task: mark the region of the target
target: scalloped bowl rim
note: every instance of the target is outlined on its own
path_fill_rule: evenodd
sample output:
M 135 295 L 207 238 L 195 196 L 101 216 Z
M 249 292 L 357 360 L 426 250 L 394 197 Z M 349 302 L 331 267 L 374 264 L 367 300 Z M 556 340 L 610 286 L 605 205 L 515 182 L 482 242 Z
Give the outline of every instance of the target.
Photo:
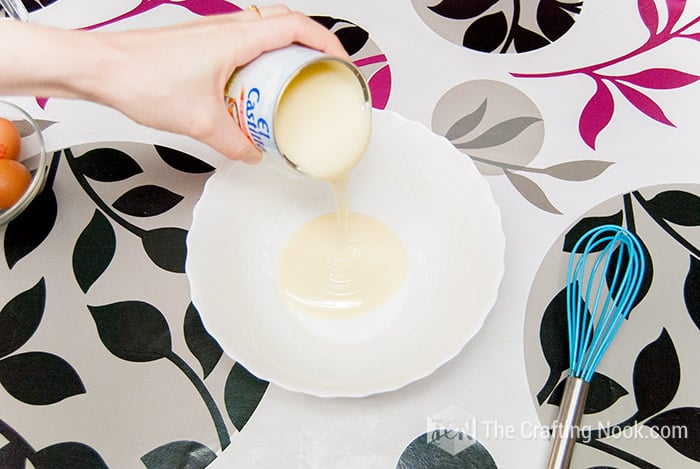
M 258 197 L 267 197 L 271 191 L 263 191 L 258 180 L 261 174 L 274 174 L 275 181 L 292 181 L 300 194 L 295 201 L 297 224 L 313 218 L 313 214 L 304 212 L 304 204 L 316 205 L 315 193 L 329 189 L 285 167 L 283 163 L 267 158 L 257 167 L 226 161 L 207 182 L 203 193 L 194 210 L 192 227 L 188 234 L 186 268 L 193 303 L 198 310 L 205 328 L 219 343 L 226 354 L 240 363 L 256 376 L 288 390 L 324 397 L 361 397 L 395 390 L 430 375 L 441 366 L 458 355 L 482 327 L 496 301 L 504 270 L 505 241 L 500 212 L 487 181 L 478 171 L 471 159 L 457 150 L 447 139 L 433 133 L 421 123 L 408 120 L 393 112 L 375 110 L 372 142 L 366 156 L 355 171 L 359 179 L 370 179 L 375 176 L 371 162 L 388 158 L 392 148 L 398 147 L 410 153 L 416 140 L 433 155 L 441 155 L 439 164 L 418 154 L 419 163 L 405 171 L 427 171 L 423 187 L 410 187 L 409 191 L 428 195 L 440 191 L 444 203 L 452 193 L 478 198 L 464 211 L 458 211 L 448 199 L 449 217 L 468 217 L 471 212 L 478 212 L 482 226 L 473 233 L 483 245 L 471 248 L 456 236 L 440 233 L 476 257 L 485 272 L 473 276 L 480 285 L 476 301 L 467 324 L 461 322 L 460 305 L 450 303 L 450 312 L 441 312 L 446 323 L 444 333 L 434 328 L 427 331 L 432 337 L 419 337 L 391 336 L 387 331 L 399 321 L 408 309 L 411 292 L 404 288 L 384 306 L 369 314 L 369 318 L 345 321 L 321 321 L 288 310 L 276 319 L 293 318 L 287 325 L 318 346 L 325 347 L 328 360 L 348 360 L 338 352 L 352 346 L 359 364 L 353 376 L 339 378 L 333 365 L 306 370 L 301 363 L 287 362 L 295 367 L 291 374 L 276 362 L 273 367 L 265 358 L 269 351 L 255 341 L 265 342 L 267 333 L 276 333 L 279 340 L 267 342 L 269 348 L 280 347 L 287 355 L 278 353 L 278 361 L 289 360 L 289 354 L 301 353 L 294 348 L 305 344 L 282 345 L 288 338 L 273 319 L 245 331 L 231 331 L 255 315 L 237 310 L 236 301 L 224 305 L 228 294 L 222 292 L 227 284 L 219 278 L 222 269 L 235 276 L 237 267 L 226 267 L 227 256 L 236 249 L 233 240 L 257 233 L 244 223 L 236 225 L 243 233 L 221 235 L 221 228 L 228 225 L 217 218 L 224 212 L 246 204 L 232 204 L 225 200 L 228 195 L 246 196 L 256 204 L 257 191 L 265 192 Z M 376 360 L 372 353 L 366 353 L 360 348 L 369 347 L 379 354 L 396 352 L 392 347 L 409 351 L 415 347 L 411 340 L 431 343 L 430 338 L 442 345 L 438 353 L 427 353 L 415 361 L 407 365 L 399 360 L 383 365 L 386 372 L 402 369 L 387 379 L 378 378 L 382 368 L 367 377 L 362 376 L 362 364 L 371 368 Z M 438 173 L 462 183 L 429 185 L 431 164 L 444 167 Z M 379 217 L 401 234 L 401 221 L 392 220 L 388 211 Z M 260 219 L 268 229 L 267 214 L 284 218 L 283 212 L 260 212 Z M 285 238 L 291 232 L 289 227 L 284 235 L 273 233 L 270 237 Z M 365 213 L 374 207 L 367 203 L 358 212 Z M 407 318 L 419 327 L 421 319 L 411 316 Z M 443 263 L 454 264 L 456 259 L 441 257 Z M 351 209 L 355 209 L 353 202 L 353 179 L 351 183 Z M 239 323 L 229 318 L 230 313 L 238 315 Z M 380 343 L 382 339 L 392 340 L 389 346 Z M 461 268 L 452 266 L 452 272 L 459 274 Z M 449 342 L 445 342 L 440 333 L 449 335 Z M 451 285 L 452 290 L 461 289 L 464 285 Z M 427 241 L 441 245 L 442 239 Z M 427 232 L 429 223 L 421 228 Z M 320 358 L 318 364 L 327 365 Z M 454 331 L 455 324 L 462 329 Z M 293 360 L 302 360 L 301 354 Z

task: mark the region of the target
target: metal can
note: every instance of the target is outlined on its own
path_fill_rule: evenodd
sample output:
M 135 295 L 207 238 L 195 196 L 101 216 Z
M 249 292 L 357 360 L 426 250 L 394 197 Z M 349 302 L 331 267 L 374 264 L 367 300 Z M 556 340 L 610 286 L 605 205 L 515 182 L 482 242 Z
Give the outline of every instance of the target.
M 265 53 L 248 64 L 236 70 L 228 81 L 225 90 L 225 99 L 229 112 L 248 139 L 261 151 L 283 158 L 295 168 L 295 163 L 286 156 L 278 147 L 275 132 L 275 117 L 281 98 L 290 82 L 306 67 L 324 61 L 333 61 L 342 64 L 352 71 L 367 104 L 371 103 L 370 91 L 364 76 L 354 64 L 341 58 L 329 55 L 313 49 L 297 45 L 292 45 L 284 48 Z

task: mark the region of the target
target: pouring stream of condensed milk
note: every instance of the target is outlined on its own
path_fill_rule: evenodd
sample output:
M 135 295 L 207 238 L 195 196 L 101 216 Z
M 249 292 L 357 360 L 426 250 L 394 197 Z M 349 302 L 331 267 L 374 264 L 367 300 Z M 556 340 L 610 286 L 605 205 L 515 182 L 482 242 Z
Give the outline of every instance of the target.
M 350 212 L 348 187 L 351 171 L 364 155 L 371 136 L 371 105 L 352 70 L 340 61 L 315 62 L 301 70 L 287 86 L 279 101 L 273 124 L 279 149 L 301 172 L 332 183 L 337 212 L 323 215 L 307 223 L 294 232 L 282 250 L 277 263 L 276 282 L 285 302 L 294 310 L 329 319 L 343 319 L 358 316 L 374 310 L 386 302 L 402 285 L 408 270 L 408 257 L 402 241 L 387 225 L 369 216 Z

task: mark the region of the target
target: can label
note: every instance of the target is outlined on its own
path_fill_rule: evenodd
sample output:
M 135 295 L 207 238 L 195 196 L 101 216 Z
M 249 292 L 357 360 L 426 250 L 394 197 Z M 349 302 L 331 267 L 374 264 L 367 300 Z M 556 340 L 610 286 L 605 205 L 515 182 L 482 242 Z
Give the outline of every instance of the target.
M 273 121 L 277 105 L 289 81 L 305 66 L 328 56 L 321 52 L 297 45 L 293 45 L 265 53 L 250 63 L 235 71 L 227 84 L 225 91 L 225 99 L 229 112 L 249 140 L 261 151 L 278 156 L 283 157 L 276 143 Z

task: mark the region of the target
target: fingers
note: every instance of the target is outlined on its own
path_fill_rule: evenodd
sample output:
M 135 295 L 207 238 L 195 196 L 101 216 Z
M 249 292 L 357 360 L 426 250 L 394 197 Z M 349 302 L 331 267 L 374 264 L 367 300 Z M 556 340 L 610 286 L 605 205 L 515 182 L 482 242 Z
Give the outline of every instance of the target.
M 337 37 L 326 28 L 304 14 L 294 11 L 283 5 L 259 7 L 261 19 L 254 10 L 245 10 L 235 13 L 206 18 L 205 20 L 218 23 L 235 22 L 237 26 L 244 23 L 250 29 L 250 33 L 246 35 L 246 42 L 256 47 L 257 56 L 263 52 L 284 47 L 293 43 L 298 43 L 332 55 L 348 58 L 347 53 Z
M 297 43 L 333 55 L 349 58 L 339 39 L 326 28 L 302 13 L 291 11 L 284 5 L 259 7 L 260 18 L 256 10 L 246 10 L 235 13 L 208 17 L 198 21 L 200 28 L 196 30 L 196 24 L 181 26 L 187 38 L 200 38 L 208 34 L 215 36 L 218 42 L 235 45 L 230 54 L 219 62 L 215 89 L 223 88 L 225 82 L 235 68 L 251 61 L 262 53 Z M 189 135 L 208 145 L 228 158 L 253 163 L 259 162 L 263 155 L 245 136 L 228 113 L 220 95 L 208 96 L 216 102 L 209 102 L 217 108 L 216 116 L 206 115 L 199 122 L 210 122 L 202 128 L 186 130 Z
M 260 19 L 255 11 L 251 11 L 255 20 L 263 19 L 272 17 L 279 16 L 291 13 L 291 10 L 287 6 L 283 5 L 276 5 L 272 6 L 259 7 L 258 10 L 260 13 Z M 245 11 L 250 11 L 249 9 Z
M 197 139 L 208 145 L 226 157 L 230 159 L 243 161 L 251 164 L 255 164 L 261 161 L 263 155 L 243 133 L 232 118 L 224 108 L 212 121 L 214 123 L 212 128 L 207 131 L 205 135 L 192 135 Z
M 218 150 L 228 158 L 245 162 L 251 164 L 256 164 L 260 162 L 263 156 L 262 152 L 257 149 L 247 138 L 239 128 L 232 123 L 230 117 L 227 122 L 231 125 L 223 125 L 220 130 L 222 149 Z M 212 143 L 216 144 L 216 140 Z
M 283 5 L 275 5 L 273 6 L 265 6 L 257 7 L 257 11 L 250 7 L 242 11 L 228 15 L 222 15 L 229 17 L 229 20 L 240 21 L 257 21 L 265 18 L 269 18 L 282 15 L 288 14 L 292 11 L 287 6 Z M 257 15 L 259 11 L 260 16 Z
M 330 54 L 348 58 L 348 55 L 338 38 L 323 26 L 307 16 L 298 12 L 291 12 L 268 17 L 263 14 L 263 19 L 259 21 L 261 28 L 255 28 L 254 39 L 266 51 L 276 49 L 294 43 L 298 43 Z M 269 34 L 273 30 L 276 34 Z
M 246 59 L 251 60 L 256 56 L 263 52 L 284 47 L 293 43 L 298 43 L 332 55 L 349 58 L 347 53 L 337 37 L 322 25 L 300 12 L 292 11 L 285 5 L 275 5 L 271 6 L 259 7 L 260 18 L 256 11 L 249 9 L 229 14 L 211 16 L 200 20 L 204 24 L 235 24 L 237 28 L 244 23 L 251 33 L 246 35 L 246 43 L 253 46 L 257 49 L 255 55 Z

